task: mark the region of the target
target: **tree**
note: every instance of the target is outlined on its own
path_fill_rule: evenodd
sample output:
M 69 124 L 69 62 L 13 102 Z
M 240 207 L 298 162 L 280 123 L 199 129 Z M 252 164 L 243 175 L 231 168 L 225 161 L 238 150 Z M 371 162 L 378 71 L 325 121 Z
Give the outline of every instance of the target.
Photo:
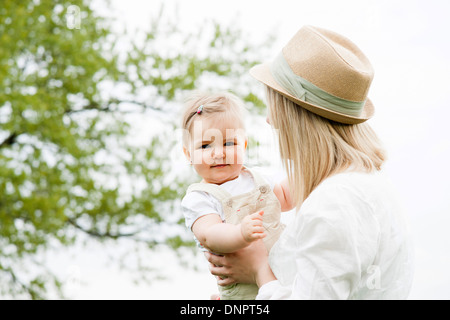
M 61 288 L 61 281 L 46 265 L 40 254 L 55 244 L 69 246 L 83 234 L 99 240 L 128 238 L 148 245 L 149 250 L 163 244 L 174 248 L 191 244 L 181 231 L 161 236 L 155 232 L 166 225 L 183 230 L 181 213 L 176 208 L 177 201 L 187 182 L 186 178 L 173 174 L 169 158 L 174 139 L 163 140 L 164 135 L 170 138 L 177 124 L 173 121 L 179 110 L 181 98 L 185 92 L 218 81 L 224 81 L 252 106 L 261 107 L 263 102 L 252 92 L 244 74 L 257 62 L 264 44 L 251 45 L 239 29 L 220 25 L 211 21 L 197 35 L 184 32 L 161 11 L 153 19 L 149 30 L 145 30 L 129 39 L 126 33 L 113 33 L 110 21 L 91 9 L 87 0 L 70 0 L 71 8 L 64 0 L 3 0 L 0 10 L 0 277 L 0 295 L 38 299 L 46 298 L 49 288 Z M 134 124 L 129 121 L 133 115 L 151 115 L 153 123 L 165 122 L 167 130 L 154 136 L 142 148 L 130 134 Z

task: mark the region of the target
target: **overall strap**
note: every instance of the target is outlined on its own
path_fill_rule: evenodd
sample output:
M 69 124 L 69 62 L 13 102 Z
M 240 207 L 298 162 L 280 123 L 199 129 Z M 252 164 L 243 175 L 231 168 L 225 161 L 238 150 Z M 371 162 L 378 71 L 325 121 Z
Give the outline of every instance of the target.
M 250 173 L 253 178 L 255 184 L 255 188 L 257 188 L 263 185 L 267 185 L 269 183 L 255 170 L 250 170 L 250 169 L 246 167 L 243 169 Z
M 208 183 L 195 183 L 191 185 L 190 185 L 187 191 L 187 193 L 194 191 L 200 191 L 205 192 L 210 194 L 216 198 L 221 202 L 222 202 L 232 197 L 231 194 L 219 186 L 214 184 Z

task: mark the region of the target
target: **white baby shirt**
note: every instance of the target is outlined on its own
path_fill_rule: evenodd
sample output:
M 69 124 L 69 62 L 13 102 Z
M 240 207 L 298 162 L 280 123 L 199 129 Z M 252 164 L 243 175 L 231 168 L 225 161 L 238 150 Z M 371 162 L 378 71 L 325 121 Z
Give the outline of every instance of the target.
M 212 214 L 218 214 L 224 222 L 225 218 L 221 203 L 213 196 L 208 193 L 200 191 L 195 191 L 187 194 L 182 200 L 181 205 L 185 220 L 186 227 L 191 230 L 192 226 L 197 219 L 205 215 Z M 233 196 L 243 194 L 251 191 L 256 187 L 252 175 L 247 171 L 242 171 L 240 175 L 235 179 L 222 184 L 220 187 L 222 188 Z M 259 169 L 252 168 L 253 171 L 257 171 L 269 184 L 272 191 L 274 187 L 274 181 L 270 176 L 262 174 Z

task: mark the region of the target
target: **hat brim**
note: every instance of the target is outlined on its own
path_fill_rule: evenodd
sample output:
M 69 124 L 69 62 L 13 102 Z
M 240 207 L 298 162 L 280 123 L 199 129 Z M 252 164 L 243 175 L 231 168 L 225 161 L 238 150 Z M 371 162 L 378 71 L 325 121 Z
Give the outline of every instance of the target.
M 347 124 L 356 124 L 364 122 L 371 118 L 374 113 L 374 107 L 370 99 L 367 99 L 362 111 L 359 117 L 351 116 L 330 110 L 307 102 L 299 99 L 290 94 L 277 83 L 273 77 L 270 70 L 270 63 L 265 63 L 254 66 L 250 69 L 250 73 L 254 78 L 275 90 L 290 100 L 311 112 L 328 119 L 334 121 Z

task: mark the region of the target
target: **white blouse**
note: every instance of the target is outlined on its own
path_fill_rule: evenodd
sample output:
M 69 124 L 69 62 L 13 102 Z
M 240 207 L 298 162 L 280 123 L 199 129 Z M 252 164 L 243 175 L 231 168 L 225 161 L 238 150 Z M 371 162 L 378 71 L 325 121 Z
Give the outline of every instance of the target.
M 368 173 L 345 172 L 328 178 L 317 187 L 303 203 L 300 210 L 286 228 L 270 252 L 269 262 L 277 280 L 267 283 L 260 288 L 257 299 L 407 299 L 413 276 L 412 255 L 406 224 L 396 200 L 395 192 L 382 172 Z

